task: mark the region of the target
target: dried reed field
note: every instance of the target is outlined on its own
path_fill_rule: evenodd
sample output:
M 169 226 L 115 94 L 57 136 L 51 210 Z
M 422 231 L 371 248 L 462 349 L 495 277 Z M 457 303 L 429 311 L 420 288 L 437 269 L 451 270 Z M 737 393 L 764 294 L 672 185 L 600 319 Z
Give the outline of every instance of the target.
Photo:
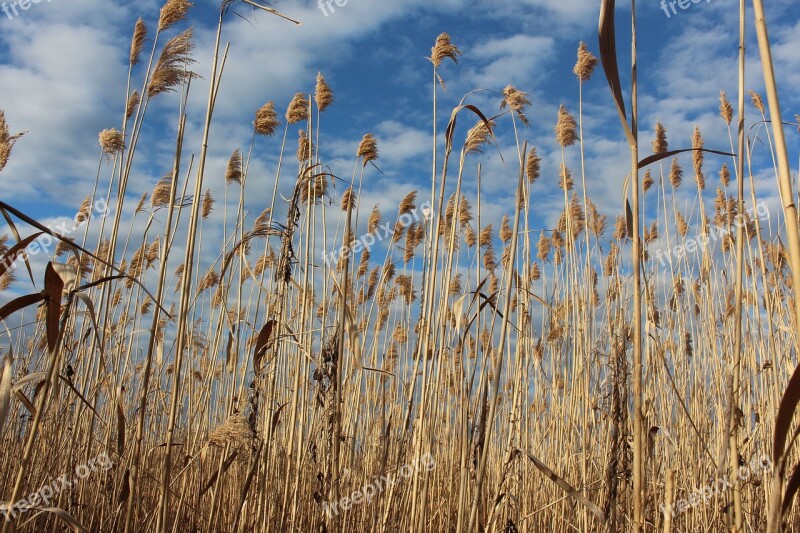
M 49 228 L 5 198 L 0 205 L 8 233 L 0 239 L 0 274 L 3 366 L 0 381 L 0 505 L 2 533 L 14 531 L 342 531 L 346 532 L 797 531 L 800 521 L 792 503 L 800 483 L 794 414 L 800 400 L 797 333 L 800 322 L 800 225 L 786 136 L 798 133 L 780 109 L 762 0 L 740 1 L 740 41 L 745 42 L 745 22 L 755 19 L 761 63 L 746 64 L 744 47 L 739 48 L 739 93 L 720 96 L 719 117 L 729 137 L 707 140 L 697 127 L 689 145 L 669 138 L 670 122 L 639 123 L 636 11 L 600 0 L 597 41 L 578 42 L 573 72 L 578 109 L 563 105 L 551 124 L 528 120 L 532 96 L 508 84 L 490 109 L 475 106 L 469 93 L 455 108 L 441 109 L 445 65 L 456 70 L 463 53 L 448 33 L 439 34 L 422 69 L 432 68 L 430 189 L 409 189 L 400 205 L 374 207 L 360 201 L 367 182 L 380 170 L 380 143 L 367 132 L 352 157 L 352 175 L 335 175 L 319 146 L 334 92 L 320 73 L 313 93 L 298 92 L 286 108 L 270 100 L 253 113 L 251 144 L 234 149 L 223 177 L 205 171 L 218 92 L 237 53 L 225 47 L 224 30 L 235 0 L 221 2 L 210 76 L 192 73 L 195 38 L 187 22 L 188 0 L 166 0 L 154 28 L 139 19 L 134 27 L 120 127 L 101 131 L 97 181 L 78 208 L 74 228 Z M 631 153 L 625 186 L 616 205 L 596 205 L 586 191 L 592 169 L 584 153 L 583 92 L 588 83 L 605 85 Z M 140 136 L 155 135 L 147 120 L 170 92 L 176 119 L 172 167 L 151 190 L 132 179 Z M 517 184 L 501 222 L 482 214 L 481 186 L 486 178 L 475 154 L 496 158 Z M 753 178 L 752 155 L 770 156 L 782 210 L 770 213 Z M 532 131 L 545 131 L 562 155 L 559 176 L 545 175 L 537 148 L 527 143 Z M 280 147 L 274 175 L 251 176 L 249 163 L 265 138 L 275 136 Z M 539 193 L 558 190 L 561 215 L 555 228 L 533 225 Z M 0 173 L 25 139 L 0 111 Z M 187 109 L 198 90 L 207 103 L 197 136 L 187 135 Z M 261 2 L 241 0 L 269 24 L 299 23 Z M 745 66 L 764 76 L 765 96 L 745 87 Z M 271 198 L 256 214 L 245 208 L 246 196 L 255 192 Z M 51 256 L 44 269 L 30 267 L 37 246 Z M 221 240 L 207 238 L 213 220 L 225 220 Z M 213 196 L 208 183 L 224 179 L 225 197 Z M 632 42 L 632 57 L 619 53 L 616 39 Z M 511 147 L 498 142 L 500 131 L 517 140 Z M 278 192 L 285 183 L 292 184 L 289 198 Z

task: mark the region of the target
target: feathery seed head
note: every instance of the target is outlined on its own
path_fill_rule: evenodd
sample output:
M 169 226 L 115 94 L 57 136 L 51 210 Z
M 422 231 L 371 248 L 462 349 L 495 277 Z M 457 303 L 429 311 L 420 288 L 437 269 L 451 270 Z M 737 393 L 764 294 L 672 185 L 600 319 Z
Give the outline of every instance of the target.
M 318 72 L 316 81 L 315 100 L 319 111 L 322 112 L 334 102 L 334 95 L 321 72 Z
M 540 177 L 541 159 L 538 155 L 535 146 L 529 152 L 527 156 L 526 169 L 526 175 L 529 183 L 532 184 Z
M 437 38 L 435 45 L 432 49 L 431 61 L 437 70 L 445 58 L 451 58 L 455 64 L 458 62 L 458 56 L 462 53 L 451 41 L 451 37 L 446 33 L 441 33 Z
M 225 177 L 226 182 L 229 183 L 235 182 L 241 185 L 242 177 L 242 154 L 238 148 L 234 150 L 227 163 Z
M 520 91 L 512 85 L 508 85 L 503 91 L 503 100 L 500 107 L 502 110 L 507 106 L 514 112 L 516 112 L 523 124 L 527 126 L 531 124 L 524 113 L 526 106 L 531 104 L 527 97 L 527 93 Z
M 359 145 L 357 152 L 358 157 L 362 158 L 363 166 L 365 166 L 370 162 L 379 158 L 376 138 L 370 133 L 364 135 Z
M 342 196 L 341 205 L 342 211 L 347 211 L 355 207 L 356 196 L 354 192 L 352 186 L 344 192 Z
M 254 124 L 255 132 L 259 135 L 272 136 L 281 124 L 278 118 L 273 101 L 269 101 L 257 110 Z
M 705 178 L 703 174 L 702 167 L 704 158 L 704 154 L 702 150 L 704 143 L 703 138 L 700 132 L 699 127 L 695 127 L 692 139 L 692 146 L 693 150 L 692 152 L 693 166 L 695 174 L 695 179 L 700 190 L 705 190 Z
M 415 204 L 417 193 L 417 191 L 412 191 L 407 194 L 399 204 L 398 215 L 400 216 L 411 213 L 415 208 Z
M 172 186 L 172 177 L 168 174 L 158 181 L 151 194 L 151 206 L 155 209 L 167 207 L 169 204 Z
M 100 132 L 99 137 L 99 142 L 104 153 L 108 155 L 113 155 L 122 151 L 125 147 L 123 134 L 115 129 L 106 129 Z
M 721 116 L 729 126 L 731 124 L 732 120 L 733 111 L 731 103 L 728 100 L 724 91 L 720 91 L 720 112 Z
M 672 160 L 671 166 L 669 174 L 669 179 L 673 187 L 673 188 L 677 188 L 681 185 L 682 181 L 683 171 L 677 157 L 674 157 Z
M 202 207 L 202 212 L 201 214 L 203 219 L 207 219 L 211 213 L 213 208 L 214 201 L 209 188 L 204 195 Z
M 573 73 L 578 77 L 579 81 L 584 82 L 589 80 L 599 62 L 597 58 L 590 52 L 588 50 L 585 42 L 580 42 L 577 54 L 578 59 L 573 69 Z
M 126 109 L 126 118 L 130 118 L 138 106 L 141 100 L 141 96 L 138 91 L 134 90 L 129 97 L 127 102 Z
M 765 109 L 763 101 L 761 96 L 756 92 L 752 90 L 749 90 L 748 93 L 751 97 L 752 103 L 755 108 L 763 115 L 765 114 Z
M 668 143 L 666 135 L 666 130 L 663 125 L 658 121 L 655 126 L 655 132 L 656 136 L 652 144 L 653 153 L 656 154 L 664 153 L 668 151 Z
M 727 163 L 723 163 L 720 172 L 720 181 L 723 186 L 729 186 L 731 174 Z
M 158 25 L 158 32 L 163 31 L 185 18 L 189 9 L 192 7 L 192 4 L 186 0 L 167 0 L 167 1 L 161 10 Z
M 191 72 L 187 71 L 186 67 L 195 61 L 190 56 L 194 46 L 192 39 L 193 34 L 191 27 L 166 43 L 154 68 L 147 91 L 150 98 L 162 93 L 174 91 L 176 86 L 180 84 L 186 76 L 193 76 Z
M 291 125 L 309 119 L 309 108 L 307 96 L 303 93 L 296 93 L 289 105 L 286 114 L 287 123 Z
M 643 188 L 644 192 L 647 192 L 652 186 L 654 182 L 650 169 L 648 169 L 645 173 L 644 177 L 643 178 Z
M 558 120 L 555 128 L 556 138 L 557 141 L 561 147 L 565 147 L 573 145 L 576 142 L 577 138 L 576 130 L 577 126 L 576 120 L 569 114 L 564 105 L 561 105 L 559 109 Z
M 479 119 L 475 126 L 470 129 L 467 134 L 464 149 L 465 147 L 465 153 L 482 152 L 481 147 L 483 145 L 491 142 L 492 134 L 492 129 L 495 125 L 494 121 L 490 121 L 488 127 L 484 121 Z
M 147 30 L 146 26 L 142 18 L 138 18 L 137 22 L 135 23 L 135 27 L 131 45 L 129 61 L 131 67 L 138 64 L 143 45 L 146 38 Z

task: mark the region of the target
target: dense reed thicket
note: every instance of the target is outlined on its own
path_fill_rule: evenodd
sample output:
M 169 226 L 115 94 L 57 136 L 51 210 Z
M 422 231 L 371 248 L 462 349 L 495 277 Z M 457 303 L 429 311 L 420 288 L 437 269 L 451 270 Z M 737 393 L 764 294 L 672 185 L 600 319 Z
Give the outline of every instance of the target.
M 731 135 L 710 141 L 696 128 L 690 146 L 668 138 L 669 122 L 639 130 L 635 68 L 630 91 L 622 91 L 614 37 L 614 1 L 602 1 L 598 53 L 631 150 L 631 170 L 617 206 L 596 205 L 588 194 L 582 104 L 583 85 L 602 82 L 592 47 L 580 42 L 574 71 L 578 113 L 562 105 L 552 124 L 530 123 L 528 94 L 509 84 L 498 98 L 499 111 L 477 108 L 468 97 L 446 114 L 437 108 L 442 64 L 457 62 L 462 53 L 444 32 L 432 47 L 433 140 L 441 117 L 449 113 L 443 144 L 432 142 L 431 190 L 410 190 L 398 206 L 369 206 L 359 201 L 380 161 L 380 145 L 372 134 L 363 135 L 348 176 L 335 176 L 319 150 L 334 92 L 320 73 L 314 93 L 297 93 L 283 113 L 272 100 L 254 112 L 251 145 L 230 149 L 223 199 L 212 197 L 205 168 L 216 100 L 231 55 L 220 47 L 231 0 L 222 3 L 210 78 L 192 74 L 193 30 L 182 28 L 190 2 L 167 0 L 154 29 L 137 20 L 131 46 L 127 90 L 119 128 L 102 131 L 99 179 L 77 212 L 78 229 L 67 239 L 5 202 L 1 204 L 10 233 L 0 240 L 5 356 L 0 391 L 0 481 L 8 531 L 471 531 L 775 531 L 800 525 L 790 503 L 799 482 L 784 451 L 800 389 L 792 378 L 797 359 L 797 220 L 764 28 L 759 27 L 769 104 L 743 86 L 744 56 L 736 105 L 720 93 L 720 117 Z M 173 166 L 151 191 L 130 180 L 151 99 L 179 95 Z M 503 221 L 490 220 L 482 209 L 479 151 L 497 158 L 516 184 Z M 255 214 L 245 208 L 247 193 L 268 181 L 248 170 L 263 137 L 283 137 L 267 203 Z M 755 185 L 751 156 L 757 151 L 772 153 L 786 211 L 771 214 Z M 201 147 L 184 145 L 188 94 L 209 85 Z M 525 141 L 531 130 L 551 130 L 563 157 L 558 176 L 544 175 L 537 150 Z M 537 191 L 562 189 L 561 217 L 553 228 L 537 228 Z M 25 248 L 46 240 L 58 244 L 45 272 L 29 269 Z M 17 141 L 0 112 L 0 172 Z M 219 221 L 223 240 L 202 238 Z M 501 146 L 499 133 L 514 134 L 515 146 Z M 287 181 L 293 185 L 288 199 L 277 193 Z M 272 15 L 281 14 L 256 2 L 243 1 Z M 580 169 L 566 166 L 578 153 Z

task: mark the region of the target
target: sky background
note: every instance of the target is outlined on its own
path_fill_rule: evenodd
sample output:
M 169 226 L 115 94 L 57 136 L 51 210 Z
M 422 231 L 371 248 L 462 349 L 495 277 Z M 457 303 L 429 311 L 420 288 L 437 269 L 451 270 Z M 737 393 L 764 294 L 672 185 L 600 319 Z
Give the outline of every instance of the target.
M 272 99 L 281 117 L 295 92 L 313 92 L 317 72 L 323 72 L 337 99 L 323 115 L 320 152 L 337 175 L 350 178 L 359 141 L 368 132 L 377 136 L 380 158 L 365 178 L 361 206 L 366 211 L 376 204 L 388 212 L 411 190 L 418 189 L 422 199 L 430 196 L 432 69 L 427 58 L 438 34 L 447 31 L 463 53 L 457 65 L 446 60 L 440 71 L 448 90 L 439 92 L 438 129 L 443 131 L 453 107 L 470 91 L 483 89 L 468 99 L 489 115 L 500 113 L 501 91 L 509 83 L 528 93 L 532 105 L 526 110 L 532 126 L 520 129 L 519 138 L 536 147 L 542 158 L 542 177 L 533 188 L 530 227 L 553 227 L 564 204 L 556 173 L 562 156 L 553 134 L 559 104 L 578 116 L 578 83 L 572 72 L 578 45 L 583 40 L 596 56 L 599 0 L 436 1 L 351 0 L 324 13 L 315 2 L 279 2 L 272 5 L 303 23 L 299 27 L 237 1 L 226 19 L 223 42 L 231 44 L 212 128 L 205 184 L 219 201 L 223 197 L 225 164 L 234 148 L 249 149 L 254 111 Z M 120 128 L 124 109 L 130 40 L 136 19 L 143 16 L 152 37 L 162 1 L 45 0 L 10 18 L 0 12 L 0 105 L 13 132 L 25 131 L 0 177 L 3 200 L 50 224 L 71 217 L 94 186 L 100 164 L 100 188 L 107 187 L 112 162 L 101 158 L 97 133 L 106 128 Z M 718 113 L 720 89 L 735 103 L 737 87 L 738 1 L 704 0 L 668 17 L 657 0 L 638 1 L 641 150 L 646 156 L 657 119 L 666 126 L 670 148 L 690 147 L 693 127 L 700 126 L 707 148 L 730 150 L 728 132 Z M 611 222 L 623 209 L 623 182 L 628 170 L 629 153 L 605 78 L 599 67 L 582 92 L 588 195 Z M 123 216 L 129 225 L 134 204 L 172 167 L 179 98 L 178 93 L 160 95 L 152 101 L 138 148 Z M 767 1 L 767 14 L 784 120 L 791 123 L 800 111 L 800 9 L 795 0 Z M 184 169 L 190 155 L 199 153 L 218 3 L 197 0 L 187 19 L 168 31 L 167 39 L 191 25 L 195 32 L 194 71 L 198 73 L 190 94 Z M 516 173 L 514 133 L 509 116 L 504 116 L 497 127 L 498 147 L 509 166 L 504 167 L 494 147 L 468 161 L 470 169 L 483 162 L 482 220 L 497 223 L 511 209 Z M 251 220 L 270 204 L 281 134 L 256 140 L 246 188 Z M 764 132 L 756 127 L 748 133 L 757 138 L 753 161 L 758 198 L 777 208 L 777 188 Z M 748 24 L 747 87 L 764 93 L 751 11 Z M 621 73 L 629 70 L 629 7 L 620 2 L 617 26 Z M 282 194 L 289 197 L 299 125 L 289 128 Z M 707 195 L 713 199 L 719 167 L 726 158 L 706 155 Z M 797 174 L 799 137 L 795 127 L 786 127 L 794 178 Z M 690 159 L 686 157 L 683 193 L 691 204 L 694 192 Z M 567 149 L 567 165 L 580 176 L 578 146 Z M 471 169 L 463 186 L 468 199 L 474 198 L 476 173 Z M 460 122 L 457 140 L 475 123 L 471 115 Z M 140 85 L 146 60 L 134 70 L 134 86 Z M 758 119 L 748 104 L 749 125 Z M 342 185 L 330 195 L 338 202 Z M 203 239 L 223 238 L 211 231 Z

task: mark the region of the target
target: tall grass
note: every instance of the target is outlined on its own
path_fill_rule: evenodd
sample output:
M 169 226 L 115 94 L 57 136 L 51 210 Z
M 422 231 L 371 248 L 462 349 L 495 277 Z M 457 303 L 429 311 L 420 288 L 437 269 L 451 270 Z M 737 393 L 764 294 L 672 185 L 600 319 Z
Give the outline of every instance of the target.
M 229 51 L 220 47 L 231 1 L 221 3 L 210 77 L 204 81 L 192 73 L 192 30 L 180 31 L 189 2 L 170 0 L 162 8 L 148 65 L 137 69 L 148 29 L 140 19 L 135 26 L 121 129 L 103 131 L 99 181 L 80 211 L 105 192 L 116 217 L 91 228 L 97 242 L 63 240 L 43 273 L 29 267 L 21 250 L 50 230 L 4 201 L 0 203 L 11 234 L 0 239 L 0 287 L 31 295 L 5 298 L 5 356 L 0 384 L 0 484 L 6 502 L 20 502 L 65 474 L 75 483 L 3 521 L 3 530 L 176 531 L 645 531 L 790 530 L 800 525 L 791 503 L 800 482 L 790 435 L 800 375 L 795 372 L 800 284 L 793 283 L 800 246 L 772 63 L 764 59 L 770 115 L 757 93 L 745 105 L 744 48 L 740 49 L 736 138 L 704 140 L 699 131 L 679 149 L 668 147 L 668 125 L 657 124 L 651 155 L 638 119 L 637 65 L 635 7 L 632 12 L 632 91 L 626 108 L 617 56 L 614 1 L 601 1 L 599 53 L 630 150 L 631 170 L 618 205 L 595 205 L 585 150 L 594 141 L 583 127 L 583 94 L 598 61 L 583 42 L 578 49 L 578 120 L 563 105 L 555 118 L 552 146 L 530 147 L 525 139 L 544 125 L 528 122 L 529 96 L 511 85 L 501 92 L 498 114 L 472 104 L 489 92 L 469 93 L 449 114 L 443 143 L 433 141 L 431 191 L 410 190 L 397 206 L 362 204 L 380 165 L 380 141 L 367 132 L 354 154 L 352 175 L 335 176 L 321 154 L 333 93 L 320 73 L 314 94 L 300 92 L 288 104 L 283 126 L 272 101 L 255 111 L 250 147 L 209 146 L 213 115 Z M 177 91 L 178 121 L 172 169 L 149 191 L 130 181 L 150 99 Z M 785 212 L 783 222 L 764 217 L 751 160 L 758 151 L 774 156 Z M 440 86 L 461 53 L 446 33 L 433 46 L 433 140 L 440 131 Z M 504 171 L 509 192 L 503 221 L 487 217 L 482 161 Z M 209 83 L 203 135 L 196 160 L 185 137 L 188 95 Z M 265 189 L 248 170 L 261 141 L 283 130 L 273 179 Z M 222 200 L 213 198 L 206 166 L 210 151 L 230 153 Z M 557 190 L 561 212 L 553 227 L 538 228 L 544 193 Z M 0 112 L 0 171 L 17 141 Z M 559 175 L 542 174 L 540 151 L 562 151 Z M 770 52 L 762 6 L 755 2 L 762 58 Z M 692 495 L 722 478 L 731 483 L 705 501 Z M 682 167 L 690 157 L 697 191 L 686 191 Z M 730 129 L 733 109 L 722 94 L 720 120 Z M 580 157 L 580 188 L 566 162 Z M 96 469 L 98 455 L 106 453 L 113 467 Z M 256 214 L 248 210 L 254 196 L 265 201 Z M 296 154 L 286 144 L 290 133 L 299 137 Z M 718 171 L 716 194 L 704 190 Z M 778 468 L 761 469 L 762 455 Z M 175 32 L 158 53 L 159 38 Z M 711 244 L 694 250 L 698 237 Z M 91 463 L 91 475 L 75 477 Z

